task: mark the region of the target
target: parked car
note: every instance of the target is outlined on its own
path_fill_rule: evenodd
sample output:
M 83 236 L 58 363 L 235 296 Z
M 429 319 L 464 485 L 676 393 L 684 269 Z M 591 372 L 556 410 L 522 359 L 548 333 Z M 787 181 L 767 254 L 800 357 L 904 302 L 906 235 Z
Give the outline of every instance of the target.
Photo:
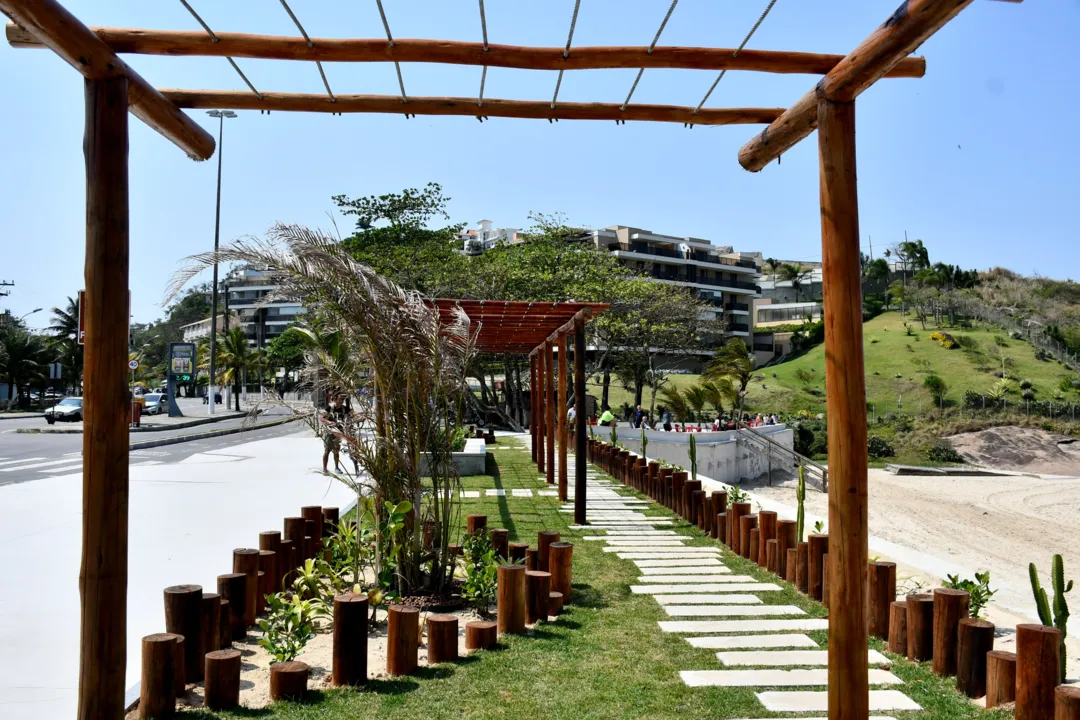
M 221 393 L 215 392 L 214 396 L 215 400 L 215 404 L 222 404 L 222 397 Z M 203 404 L 208 404 L 208 395 L 203 395 L 202 400 Z
M 143 396 L 145 401 L 145 406 L 142 413 L 150 415 L 166 413 L 168 410 L 168 400 L 167 395 L 159 393 L 150 393 Z
M 82 421 L 83 399 L 80 397 L 68 397 L 63 399 L 55 405 L 45 410 L 44 416 L 48 424 L 54 424 L 57 420 L 70 421 Z

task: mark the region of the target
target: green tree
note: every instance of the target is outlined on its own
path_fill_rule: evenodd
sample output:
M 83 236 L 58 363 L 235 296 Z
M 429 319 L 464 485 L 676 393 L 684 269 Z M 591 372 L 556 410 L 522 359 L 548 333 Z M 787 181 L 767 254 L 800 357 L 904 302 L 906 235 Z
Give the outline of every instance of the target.
M 737 392 L 732 383 L 730 378 L 720 378 L 712 380 L 705 380 L 698 384 L 705 393 L 707 402 L 713 405 L 715 411 L 718 417 L 723 414 L 724 403 L 729 403 L 734 404 L 737 397 Z
M 792 287 L 795 292 L 795 301 L 799 303 L 800 291 L 803 281 L 812 274 L 812 269 L 808 268 L 804 268 L 801 264 L 794 264 L 784 263 L 776 271 L 777 278 L 781 281 L 790 282 Z
M 271 340 L 266 349 L 266 361 L 269 368 L 280 368 L 284 373 L 286 382 L 288 382 L 290 374 L 294 373 L 303 367 L 306 348 L 308 344 L 301 333 L 292 331 L 295 326 L 290 326 L 286 331 Z
M 697 423 L 701 423 L 705 406 L 708 401 L 708 396 L 705 390 L 699 385 L 695 385 L 688 388 L 684 391 L 684 395 L 687 405 L 692 409 Z
M 930 393 L 936 403 L 941 404 L 948 391 L 948 386 L 940 376 L 931 374 L 924 378 L 924 386 Z
M 54 360 L 55 355 L 44 338 L 21 327 L 9 326 L 0 329 L 0 375 L 8 384 L 8 397 L 9 405 L 13 403 L 19 388 L 36 381 L 42 381 L 47 373 L 47 364 Z
M 718 350 L 712 360 L 707 366 L 703 374 L 704 378 L 708 380 L 729 380 L 736 390 L 736 416 L 741 419 L 747 389 L 750 383 L 762 377 L 754 373 L 754 358 L 750 353 L 746 345 L 739 338 L 731 338 Z
M 54 335 L 53 342 L 58 359 L 62 366 L 64 382 L 74 388 L 79 387 L 83 366 L 83 346 L 78 342 L 79 326 L 79 309 L 77 300 L 69 296 L 64 308 L 52 307 L 52 325 L 47 329 Z
M 240 411 L 240 402 L 241 386 L 245 370 L 257 370 L 264 361 L 261 353 L 250 345 L 243 329 L 239 327 L 232 327 L 228 332 L 219 334 L 216 345 L 218 358 L 216 364 L 216 368 L 219 374 L 219 381 L 221 385 L 232 383 L 236 411 Z

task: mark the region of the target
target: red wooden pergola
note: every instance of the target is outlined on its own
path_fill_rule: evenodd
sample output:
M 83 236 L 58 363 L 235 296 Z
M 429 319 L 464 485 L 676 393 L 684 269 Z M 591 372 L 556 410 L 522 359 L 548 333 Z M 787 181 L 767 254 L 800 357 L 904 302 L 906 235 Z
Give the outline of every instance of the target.
M 863 720 L 868 717 L 867 615 L 867 457 L 855 140 L 855 99 L 882 77 L 923 77 L 925 60 L 907 56 L 974 0 L 904 0 L 887 20 L 846 56 L 757 50 L 658 46 L 659 31 L 651 46 L 571 48 L 575 15 L 565 47 L 545 48 L 496 45 L 475 43 L 434 40 L 394 40 L 384 16 L 387 39 L 311 39 L 293 16 L 302 37 L 277 37 L 215 32 L 199 18 L 205 32 L 88 28 L 54 0 L 0 0 L 0 9 L 14 21 L 6 32 L 12 47 L 49 48 L 85 76 L 87 200 L 84 480 L 83 484 L 82 619 L 78 717 L 119 719 L 123 713 L 126 623 L 128 468 L 126 364 L 127 356 L 128 216 L 127 115 L 128 110 L 195 159 L 208 159 L 216 149 L 213 138 L 180 108 L 221 108 L 346 113 L 389 113 L 517 118 L 676 122 L 687 124 L 769 124 L 742 148 L 737 159 L 746 170 L 758 171 L 818 128 L 830 476 L 829 499 L 830 545 L 829 718 Z M 789 108 L 704 108 L 630 103 L 569 103 L 552 100 L 518 101 L 483 98 L 487 66 L 564 72 L 600 68 L 671 68 L 818 74 L 824 76 Z M 252 91 L 156 90 L 116 53 L 223 56 L 239 71 L 234 58 L 269 58 L 316 62 L 327 94 L 261 92 L 243 76 Z M 530 353 L 537 388 L 543 378 L 545 399 L 533 401 L 534 429 L 546 428 L 533 445 L 538 465 L 553 473 L 552 346 L 560 343 L 559 363 L 565 365 L 567 334 L 575 332 L 576 396 L 583 399 L 583 323 L 592 309 L 584 306 L 565 317 L 551 307 L 552 328 L 500 322 L 483 307 L 473 308 L 492 339 L 490 347 Z M 348 62 L 425 62 L 484 66 L 480 94 L 474 98 L 422 98 L 401 96 L 335 95 L 322 72 L 322 60 Z M 577 422 L 578 483 L 583 483 L 583 422 Z M 585 501 L 581 484 L 575 501 Z

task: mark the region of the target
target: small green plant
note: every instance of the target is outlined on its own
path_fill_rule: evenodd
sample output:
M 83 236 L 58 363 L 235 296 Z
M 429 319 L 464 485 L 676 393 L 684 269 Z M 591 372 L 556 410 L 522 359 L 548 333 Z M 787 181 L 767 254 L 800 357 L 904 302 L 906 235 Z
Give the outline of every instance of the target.
M 904 327 L 905 335 L 910 336 L 915 336 L 914 330 L 910 323 L 905 320 L 903 324 Z
M 696 481 L 697 467 L 697 460 L 696 441 L 695 437 L 692 433 L 689 438 L 689 449 L 688 453 L 691 469 L 691 480 Z
M 1034 390 L 1030 388 L 1022 390 L 1021 395 L 1021 399 L 1028 401 L 1034 400 L 1036 396 Z
M 937 463 L 963 463 L 964 459 L 947 440 L 942 439 L 938 439 L 932 442 L 926 451 L 926 456 L 929 461 Z
M 962 590 L 969 593 L 969 613 L 971 618 L 979 618 L 982 610 L 997 591 L 990 587 L 990 570 L 982 572 L 976 572 L 974 581 L 966 578 L 962 579 L 957 575 L 948 575 L 943 585 L 947 588 Z
M 1008 347 L 1008 344 L 1005 339 L 998 335 L 995 335 L 994 338 L 995 345 L 1001 347 Z
M 271 663 L 293 661 L 300 653 L 306 644 L 314 635 L 314 618 L 322 612 L 313 606 L 310 601 L 301 599 L 299 595 L 287 595 L 283 593 L 276 593 L 267 596 L 268 608 L 267 616 L 258 623 L 263 632 L 263 636 L 259 641 L 259 645 L 266 649 L 271 656 Z
M 868 455 L 873 458 L 882 458 L 895 456 L 895 452 L 893 448 L 884 438 L 873 436 L 868 439 Z
M 618 437 L 616 425 L 612 425 L 610 432 L 610 442 L 612 446 L 618 446 Z
M 822 534 L 824 531 L 824 521 L 819 520 L 814 523 L 814 534 Z
M 806 493 L 805 474 L 805 466 L 800 465 L 798 469 L 798 477 L 796 490 L 797 508 L 797 516 L 796 520 L 797 524 L 797 542 L 804 542 L 804 530 L 805 518 L 804 505 Z
M 646 435 L 644 427 L 642 427 L 641 432 L 641 437 L 640 441 L 641 449 L 641 456 L 647 459 L 647 453 L 648 439 Z
M 877 337 L 871 336 L 869 340 L 870 344 L 876 344 L 880 341 Z
M 809 391 L 815 379 L 815 374 L 802 367 L 795 370 L 794 375 L 795 379 L 800 382 L 803 387 L 803 389 Z
M 486 613 L 489 606 L 495 602 L 497 590 L 497 568 L 499 560 L 486 532 L 480 531 L 465 537 L 462 550 L 464 561 L 465 579 L 461 594 L 463 599 L 470 603 L 473 607 L 482 613 Z
M 451 452 L 460 452 L 464 450 L 467 438 L 467 430 L 463 427 L 459 427 L 454 430 L 451 441 Z
M 1033 384 L 1031 380 L 1025 378 L 1020 381 L 1019 386 L 1021 390 L 1026 390 L 1032 388 Z
M 728 499 L 729 503 L 743 502 L 747 502 L 749 498 L 747 493 L 737 486 L 730 486 L 728 493 Z
M 1033 563 L 1029 564 L 1029 575 L 1040 619 L 1043 625 L 1055 627 L 1061 632 L 1059 672 L 1061 684 L 1066 680 L 1066 638 L 1067 622 L 1070 614 L 1065 595 L 1073 589 L 1074 584 L 1072 580 L 1066 582 L 1064 578 L 1063 561 L 1061 554 L 1054 554 L 1052 561 L 1051 577 L 1054 595 L 1053 606 L 1049 603 L 1046 591 L 1041 587 L 1037 568 Z
M 941 403 L 948 392 L 948 387 L 944 380 L 939 375 L 929 374 L 924 379 L 924 386 L 930 393 L 936 403 Z

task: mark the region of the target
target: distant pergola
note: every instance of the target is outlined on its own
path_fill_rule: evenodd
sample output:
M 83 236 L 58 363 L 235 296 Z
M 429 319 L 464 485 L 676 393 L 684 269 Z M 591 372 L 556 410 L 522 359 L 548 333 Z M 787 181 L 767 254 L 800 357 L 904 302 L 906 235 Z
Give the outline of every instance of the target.
M 830 619 L 828 653 L 829 718 L 866 720 L 869 712 L 867 649 L 867 432 L 863 360 L 854 99 L 882 77 L 923 77 L 925 60 L 907 56 L 974 0 L 904 0 L 888 19 L 847 56 L 743 49 L 776 1 L 772 0 L 738 49 L 662 47 L 656 44 L 678 0 L 672 2 L 650 46 L 571 48 L 580 0 L 576 4 L 565 47 L 543 48 L 489 44 L 482 0 L 479 1 L 483 43 L 394 39 L 380 0 L 376 0 L 387 39 L 311 39 L 285 0 L 281 3 L 297 26 L 300 37 L 276 37 L 214 32 L 186 1 L 181 0 L 206 32 L 88 28 L 54 0 L 0 0 L 0 10 L 14 20 L 6 34 L 13 47 L 48 47 L 85 76 L 87 218 L 84 395 L 82 601 L 79 718 L 119 718 L 123 716 L 128 528 L 127 298 L 129 261 L 128 212 L 128 110 L 197 160 L 209 159 L 216 148 L 213 138 L 180 108 L 220 108 L 341 113 L 388 113 L 546 119 L 676 122 L 686 125 L 769 124 L 740 150 L 738 160 L 746 170 L 758 171 L 818 128 L 830 482 L 829 525 Z M 560 331 L 500 321 L 481 307 L 476 317 L 493 339 L 488 347 L 530 353 L 536 388 L 544 378 L 546 400 L 531 403 L 546 416 L 546 430 L 533 444 L 537 462 L 552 473 L 551 369 L 552 342 L 565 343 L 569 320 L 553 308 L 549 314 Z M 156 90 L 116 53 L 226 57 L 251 91 Z M 823 74 L 812 89 L 788 108 L 703 108 L 705 102 L 726 71 Z M 696 107 L 630 103 L 639 79 L 646 68 L 676 68 L 720 71 L 715 83 Z M 483 68 L 477 97 L 425 98 L 407 96 L 399 64 L 414 62 L 472 65 Z M 325 95 L 258 91 L 234 58 L 286 59 L 315 62 L 326 89 Z M 564 71 L 635 67 L 639 73 L 624 103 L 568 103 L 557 100 Z M 334 94 L 321 62 L 395 62 L 401 94 L 396 96 Z M 512 101 L 482 97 L 488 66 L 560 72 L 551 101 Z M 576 351 L 583 341 L 579 329 L 588 307 L 573 311 Z M 583 462 L 583 406 L 579 405 L 577 462 Z M 536 450 L 546 435 L 547 458 Z M 579 370 L 575 395 L 584 397 Z M 574 352 L 577 366 L 584 360 L 584 350 Z M 583 486 L 574 499 L 584 501 Z

